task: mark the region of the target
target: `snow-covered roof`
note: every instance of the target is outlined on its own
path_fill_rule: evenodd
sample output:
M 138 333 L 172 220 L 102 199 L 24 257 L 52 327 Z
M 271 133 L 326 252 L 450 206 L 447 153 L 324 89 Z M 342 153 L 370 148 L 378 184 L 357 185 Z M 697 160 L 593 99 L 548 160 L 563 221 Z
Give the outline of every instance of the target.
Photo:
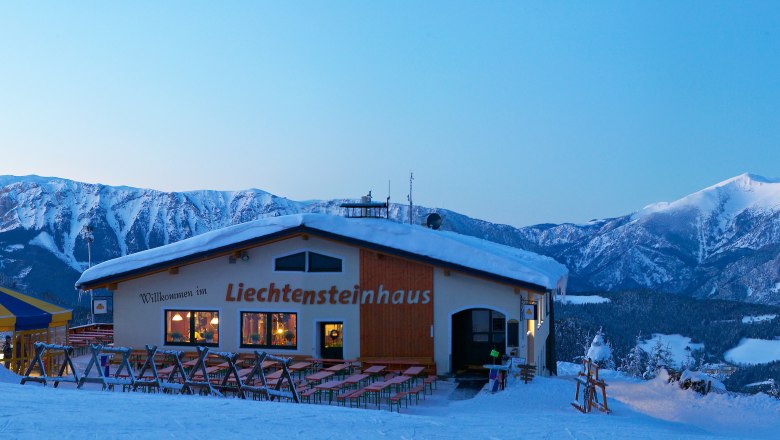
M 568 274 L 567 268 L 553 259 L 530 252 L 477 238 L 446 231 L 435 231 L 427 228 L 378 219 L 347 219 L 342 217 L 319 214 L 297 214 L 262 219 L 232 226 L 209 232 L 174 243 L 106 261 L 83 272 L 76 284 L 77 288 L 92 287 L 99 283 L 106 283 L 132 273 L 136 274 L 155 269 L 172 262 L 185 261 L 189 258 L 220 252 L 262 241 L 265 237 L 281 235 L 286 231 L 304 230 L 315 234 L 319 232 L 332 237 L 354 242 L 358 244 L 393 250 L 445 265 L 483 273 L 512 281 L 536 285 L 547 289 L 564 288 Z

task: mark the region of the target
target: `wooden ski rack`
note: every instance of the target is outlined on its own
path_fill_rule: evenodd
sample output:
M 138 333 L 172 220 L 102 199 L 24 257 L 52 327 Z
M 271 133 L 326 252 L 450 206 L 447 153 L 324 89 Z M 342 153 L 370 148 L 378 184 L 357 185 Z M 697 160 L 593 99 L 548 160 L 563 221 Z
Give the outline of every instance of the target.
M 218 396 L 222 396 L 222 393 L 215 388 L 210 381 L 207 367 L 205 361 L 209 354 L 209 348 L 202 346 L 196 346 L 198 356 L 195 365 L 186 377 L 181 392 L 184 394 L 195 394 L 195 390 L 197 389 L 199 394 L 209 394 Z M 199 371 L 203 380 L 197 381 L 193 379 Z
M 134 385 L 135 377 L 129 358 L 131 354 L 131 349 L 122 347 L 107 347 L 100 344 L 90 344 L 91 358 L 82 377 L 79 379 L 77 387 L 82 388 L 85 383 L 101 383 L 103 390 L 111 388 L 115 385 L 131 386 Z M 113 376 L 105 374 L 99 360 L 99 356 L 105 353 L 122 354 L 122 359 L 120 362 L 120 366 Z M 93 367 L 97 367 L 98 377 L 89 377 L 90 372 Z M 122 372 L 123 368 L 128 371 L 123 377 Z
M 28 367 L 21 381 L 22 386 L 29 381 L 41 383 L 46 387 L 48 379 L 54 382 L 54 388 L 57 388 L 60 382 L 65 382 L 80 383 L 80 378 L 72 361 L 71 356 L 73 353 L 73 347 L 53 344 L 47 344 L 39 342 L 34 342 L 35 354 L 33 360 Z M 62 351 L 65 358 L 56 376 L 50 378 L 47 374 L 43 358 L 46 351 Z M 36 365 L 38 365 L 40 372 L 40 376 L 30 376 Z M 68 378 L 62 375 L 69 366 L 72 376 Z
M 603 412 L 608 414 L 612 411 L 608 408 L 606 390 L 607 385 L 603 379 L 599 379 L 599 367 L 592 362 L 589 358 L 583 359 L 583 367 L 585 371 L 580 371 L 575 379 L 577 383 L 575 398 L 571 405 L 583 413 L 590 413 L 594 407 Z M 582 399 L 582 404 L 579 398 L 581 384 L 583 388 Z M 601 391 L 601 401 L 599 401 L 597 390 L 598 387 Z
M 245 399 L 247 392 L 257 395 L 264 396 L 272 400 L 277 397 L 280 398 L 287 398 L 296 403 L 300 403 L 300 396 L 297 390 L 295 382 L 288 368 L 292 358 L 284 358 L 271 355 L 265 352 L 261 352 L 255 351 L 255 365 L 244 383 L 239 376 L 237 379 L 240 397 Z M 274 361 L 280 363 L 282 370 L 282 374 L 273 389 L 268 387 L 264 370 L 262 366 L 264 361 Z M 289 391 L 282 391 L 281 386 L 286 379 Z M 259 383 L 255 384 L 254 377 L 258 375 Z
M 172 350 L 159 350 L 157 346 L 146 345 L 147 357 L 138 374 L 132 388 L 134 392 L 139 387 L 145 387 L 149 391 L 156 389 L 166 391 L 170 390 L 180 392 L 187 375 L 182 363 L 184 352 Z M 172 366 L 171 371 L 164 380 L 160 378 L 160 374 L 158 370 L 155 358 L 158 354 L 166 356 L 170 359 Z M 151 370 L 152 376 L 145 376 L 147 369 Z

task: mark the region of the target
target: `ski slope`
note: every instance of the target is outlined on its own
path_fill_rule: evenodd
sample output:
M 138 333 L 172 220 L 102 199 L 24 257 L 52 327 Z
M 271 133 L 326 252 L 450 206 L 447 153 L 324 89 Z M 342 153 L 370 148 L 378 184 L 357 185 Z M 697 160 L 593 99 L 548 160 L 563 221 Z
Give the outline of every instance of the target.
M 17 378 L 0 366 L 0 433 L 7 438 L 256 438 L 261 436 L 318 439 L 488 439 L 546 438 L 559 439 L 707 439 L 740 438 L 775 439 L 780 426 L 780 402 L 765 395 L 750 396 L 726 394 L 697 395 L 661 381 L 639 382 L 608 371 L 606 375 L 612 414 L 582 414 L 570 407 L 575 385 L 571 375 L 548 378 L 538 377 L 528 384 L 513 384 L 505 391 L 493 395 L 484 391 L 471 399 L 453 400 L 455 385 L 451 382 L 441 382 L 434 395 L 398 413 L 373 409 L 352 409 L 337 406 L 248 401 L 232 398 L 113 392 L 101 392 L 97 386 L 88 385 L 80 391 L 66 386 L 56 389 L 33 384 L 17 385 Z M 574 366 L 561 363 L 561 372 L 573 373 Z

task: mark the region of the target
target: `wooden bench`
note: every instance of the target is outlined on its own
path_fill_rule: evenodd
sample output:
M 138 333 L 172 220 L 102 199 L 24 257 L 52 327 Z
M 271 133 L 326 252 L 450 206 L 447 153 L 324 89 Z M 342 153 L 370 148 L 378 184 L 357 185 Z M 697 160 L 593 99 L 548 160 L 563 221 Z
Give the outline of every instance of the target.
M 361 390 L 348 390 L 341 393 L 336 396 L 337 403 L 340 405 L 346 406 L 346 403 L 348 399 L 351 395 L 360 391 Z
M 389 404 L 391 412 L 393 411 L 393 407 L 396 406 L 398 407 L 398 411 L 400 414 L 401 402 L 408 400 L 408 392 L 399 392 L 389 398 Z M 408 401 L 407 404 L 408 407 Z
M 433 394 L 433 391 L 436 387 L 437 376 L 433 375 L 430 375 L 423 380 L 424 390 L 426 387 L 430 390 L 430 394 Z
M 311 403 L 311 400 L 313 396 L 314 402 L 315 404 L 317 400 L 317 396 L 319 395 L 319 390 L 316 389 L 312 387 L 299 392 L 299 395 L 302 400 L 304 399 L 308 402 L 306 403 Z
M 367 399 L 363 399 L 363 397 L 366 393 L 365 389 L 360 389 L 356 391 L 354 391 L 346 398 L 348 399 L 350 403 L 350 407 L 352 407 L 355 402 L 357 403 L 357 407 L 360 407 L 360 403 L 362 398 L 365 403 L 366 401 L 366 407 L 367 405 Z
M 407 393 L 410 398 L 413 394 L 415 398 L 415 403 L 419 403 L 419 396 L 421 392 L 423 393 L 423 397 L 425 400 L 425 384 L 423 383 L 424 384 L 417 385 L 411 388 Z

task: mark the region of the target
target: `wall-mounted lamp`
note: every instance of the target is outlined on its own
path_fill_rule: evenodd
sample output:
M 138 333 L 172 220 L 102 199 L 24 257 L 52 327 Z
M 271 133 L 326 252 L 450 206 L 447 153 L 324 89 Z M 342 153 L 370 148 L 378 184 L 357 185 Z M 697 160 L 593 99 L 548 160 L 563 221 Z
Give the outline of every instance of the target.
M 172 321 L 182 321 L 183 318 L 182 317 L 179 313 L 177 313 L 172 317 Z
M 245 262 L 247 262 L 249 259 L 249 255 L 247 251 L 242 251 L 240 255 L 241 260 Z

